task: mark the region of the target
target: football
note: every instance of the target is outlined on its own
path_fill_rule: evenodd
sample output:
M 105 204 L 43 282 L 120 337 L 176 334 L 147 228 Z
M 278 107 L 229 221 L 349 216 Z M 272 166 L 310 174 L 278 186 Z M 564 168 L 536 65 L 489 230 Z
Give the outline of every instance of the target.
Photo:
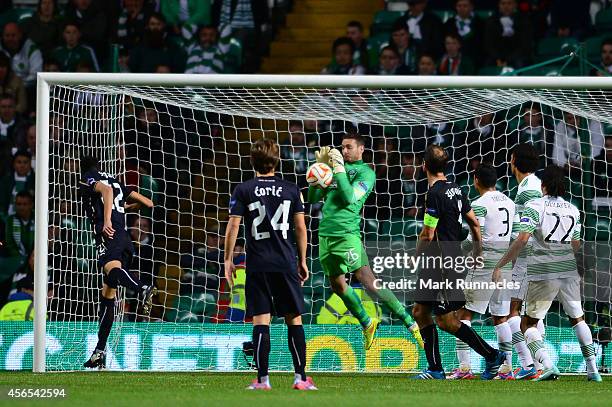
M 311 186 L 314 186 L 322 188 L 327 188 L 331 183 L 333 178 L 333 174 L 332 170 L 330 166 L 324 163 L 315 163 L 308 168 L 306 176 L 308 184 Z

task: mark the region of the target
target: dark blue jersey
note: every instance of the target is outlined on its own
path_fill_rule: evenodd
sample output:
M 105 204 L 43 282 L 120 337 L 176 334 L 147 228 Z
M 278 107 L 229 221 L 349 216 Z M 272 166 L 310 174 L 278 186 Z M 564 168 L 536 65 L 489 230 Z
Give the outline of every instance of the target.
M 244 216 L 246 240 L 246 272 L 295 272 L 297 265 L 297 257 L 294 234 L 294 214 L 304 212 L 303 202 L 298 186 L 274 176 L 267 177 L 257 177 L 251 180 L 244 182 L 236 187 L 230 201 L 230 216 Z
M 113 203 L 111 215 L 112 226 L 116 233 L 127 233 L 125 214 L 125 202 L 130 192 L 124 185 L 115 178 L 106 173 L 93 170 L 84 174 L 80 182 L 80 193 L 86 213 L 94 228 L 97 243 L 100 243 L 102 236 L 102 232 L 104 225 L 104 204 L 101 194 L 95 191 L 95 183 L 100 182 L 113 188 Z

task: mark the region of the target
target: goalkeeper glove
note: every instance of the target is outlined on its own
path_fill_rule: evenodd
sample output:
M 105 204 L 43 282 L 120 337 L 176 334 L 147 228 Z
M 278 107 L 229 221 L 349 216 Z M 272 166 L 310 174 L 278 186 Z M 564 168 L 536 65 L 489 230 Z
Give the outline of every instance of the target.
M 326 146 L 320 149 L 320 150 L 315 152 L 316 162 L 318 163 L 322 163 L 329 164 L 330 158 L 329 160 L 329 155 L 330 147 Z
M 344 162 L 344 160 L 342 154 L 336 149 L 331 149 L 329 152 L 329 162 L 334 174 L 341 173 L 345 173 Z

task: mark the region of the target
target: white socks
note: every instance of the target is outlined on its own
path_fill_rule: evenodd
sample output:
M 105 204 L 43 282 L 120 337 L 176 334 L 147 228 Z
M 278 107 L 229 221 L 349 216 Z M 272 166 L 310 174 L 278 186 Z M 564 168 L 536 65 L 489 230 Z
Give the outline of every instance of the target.
M 588 373 L 596 373 L 597 371 L 595 349 L 594 349 L 591 331 L 585 321 L 581 321 L 573 326 L 574 331 L 578 340 L 583 356 L 585 360 Z
M 470 351 L 471 353 L 470 347 L 465 343 L 457 338 L 456 339 L 456 351 L 460 369 L 466 370 L 471 368 Z M 467 320 L 461 320 L 462 323 L 470 327 L 471 327 L 471 321 Z
M 525 337 L 522 332 L 520 326 L 521 320 L 520 316 L 516 316 L 509 318 L 507 322 L 510 328 L 512 335 L 512 343 L 517 352 L 522 369 L 527 369 L 534 364 L 532 357 L 528 348 L 526 344 Z
M 512 367 L 512 332 L 508 322 L 504 322 L 495 326 L 495 330 L 497 335 L 498 345 L 499 350 L 506 354 L 506 364 Z
M 553 365 L 551 360 L 544 347 L 544 344 L 539 330 L 535 326 L 527 329 L 524 335 L 527 346 L 531 352 L 534 361 L 538 361 L 543 365 L 544 369 L 550 369 Z

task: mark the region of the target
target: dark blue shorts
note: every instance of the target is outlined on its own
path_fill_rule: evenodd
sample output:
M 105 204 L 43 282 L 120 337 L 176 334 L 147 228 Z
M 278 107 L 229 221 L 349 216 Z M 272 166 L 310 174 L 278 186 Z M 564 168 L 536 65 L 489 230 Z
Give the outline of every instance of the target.
M 102 236 L 102 241 L 97 246 L 98 265 L 103 268 L 109 261 L 120 261 L 123 269 L 129 271 L 133 256 L 135 252 L 132 242 L 127 232 L 123 231 L 115 233 L 114 239 L 108 239 Z
M 245 286 L 246 308 L 246 313 L 248 317 L 269 313 L 275 316 L 282 317 L 289 315 L 300 315 L 304 313 L 304 300 L 302 288 L 299 278 L 295 269 L 285 272 L 261 272 L 249 273 L 247 267 L 247 272 Z

